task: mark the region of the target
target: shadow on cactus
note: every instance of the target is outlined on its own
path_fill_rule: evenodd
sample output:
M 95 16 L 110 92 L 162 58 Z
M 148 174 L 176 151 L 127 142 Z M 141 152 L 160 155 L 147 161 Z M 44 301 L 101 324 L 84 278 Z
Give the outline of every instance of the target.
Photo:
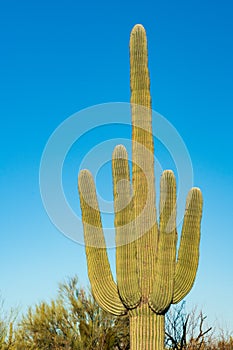
M 106 251 L 104 237 L 93 178 L 88 170 L 80 171 L 78 185 L 80 197 L 84 230 L 89 279 L 91 284 L 93 296 L 103 309 L 115 315 L 128 315 L 130 319 L 130 341 L 131 349 L 164 349 L 164 317 L 171 304 L 177 303 L 183 299 L 191 289 L 195 279 L 199 257 L 200 226 L 202 211 L 202 196 L 199 189 L 193 187 L 188 194 L 179 249 L 176 255 L 177 234 L 176 225 L 176 182 L 173 172 L 169 170 L 163 172 L 160 183 L 159 223 L 156 218 L 154 164 L 154 148 L 152 132 L 152 121 L 150 87 L 146 33 L 142 25 L 136 25 L 131 32 L 130 43 L 130 73 L 131 95 L 132 131 L 132 181 L 130 175 L 126 149 L 121 145 L 117 146 L 113 152 L 112 163 L 115 217 L 116 245 L 116 260 L 117 284 L 113 279 Z M 133 197 L 131 193 L 131 186 L 133 190 Z

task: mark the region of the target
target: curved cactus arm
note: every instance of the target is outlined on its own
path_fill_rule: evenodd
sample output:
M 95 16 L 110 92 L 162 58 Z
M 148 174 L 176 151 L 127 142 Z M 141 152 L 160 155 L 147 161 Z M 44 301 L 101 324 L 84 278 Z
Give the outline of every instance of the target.
M 192 287 L 194 282 L 197 270 L 199 258 L 200 227 L 201 223 L 203 201 L 201 191 L 197 188 L 193 188 L 189 191 L 186 202 L 186 206 L 181 238 L 180 246 L 176 266 L 175 281 L 173 303 L 177 303 L 185 297 Z
M 129 310 L 135 307 L 140 303 L 141 295 L 139 288 L 137 268 L 134 225 L 131 192 L 128 159 L 127 151 L 124 146 L 118 145 L 113 152 L 112 163 L 113 177 L 114 199 L 115 217 L 116 239 L 116 259 L 117 283 L 120 296 L 124 304 Z
M 131 32 L 130 41 L 130 76 L 131 98 L 132 128 L 132 159 L 133 163 L 132 168 L 133 177 L 132 179 L 134 194 L 134 212 L 136 225 L 137 249 L 138 272 L 143 301 L 148 301 L 148 296 L 151 289 L 155 272 L 156 258 L 155 247 L 157 246 L 158 234 L 156 219 L 155 196 L 154 159 L 154 147 L 152 131 L 152 115 L 151 106 L 150 83 L 148 64 L 147 39 L 145 30 L 142 25 L 136 25 Z
M 172 301 L 174 289 L 175 261 L 176 263 L 176 244 L 177 240 L 176 223 L 176 184 L 175 177 L 172 171 L 168 170 L 163 172 L 160 183 L 160 213 L 159 236 L 157 260 L 153 290 L 150 296 L 149 303 L 150 307 L 157 313 L 163 313 L 170 305 Z
M 94 297 L 100 306 L 105 310 L 115 315 L 121 315 L 126 313 L 127 311 L 122 303 L 118 294 L 117 287 L 113 279 L 107 255 L 105 241 L 101 221 L 100 213 L 97 200 L 94 182 L 91 173 L 86 170 L 82 170 L 79 175 L 78 184 L 82 213 L 87 261 L 88 269 L 88 273 Z

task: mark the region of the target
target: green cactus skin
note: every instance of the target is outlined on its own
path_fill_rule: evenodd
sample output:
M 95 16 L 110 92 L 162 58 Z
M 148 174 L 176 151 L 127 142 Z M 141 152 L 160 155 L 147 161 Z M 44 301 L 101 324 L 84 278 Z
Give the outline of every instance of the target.
M 160 188 L 159 223 L 156 220 L 154 167 L 151 104 L 146 33 L 142 25 L 136 25 L 131 32 L 130 43 L 130 71 L 132 118 L 132 158 L 133 162 L 132 187 L 135 195 L 131 201 L 130 175 L 126 149 L 122 145 L 118 145 L 113 152 L 112 163 L 114 198 L 116 241 L 116 261 L 117 283 L 113 279 L 107 255 L 105 242 L 93 178 L 88 170 L 80 171 L 78 185 L 80 197 L 83 221 L 88 272 L 93 294 L 96 300 L 103 309 L 117 316 L 128 314 L 130 321 L 130 334 L 131 350 L 164 350 L 164 315 L 172 303 L 177 303 L 185 297 L 192 287 L 195 279 L 199 257 L 200 226 L 202 213 L 202 194 L 198 188 L 192 188 L 188 194 L 187 198 L 179 251 L 176 259 L 177 232 L 176 227 L 176 182 L 173 172 L 169 170 L 164 171 L 161 177 Z M 144 210 L 143 219 L 136 224 L 136 220 Z M 146 233 L 144 224 L 147 222 L 152 223 Z

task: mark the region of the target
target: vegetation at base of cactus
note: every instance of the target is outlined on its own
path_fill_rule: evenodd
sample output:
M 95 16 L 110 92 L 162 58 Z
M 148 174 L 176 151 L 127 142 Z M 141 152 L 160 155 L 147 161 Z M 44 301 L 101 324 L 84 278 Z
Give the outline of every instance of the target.
M 176 183 L 173 171 L 167 170 L 162 174 L 160 186 L 159 224 L 156 219 L 154 161 L 154 148 L 152 132 L 152 117 L 146 33 L 142 25 L 136 25 L 131 32 L 130 43 L 130 70 L 132 129 L 132 181 L 130 181 L 129 168 L 126 149 L 121 145 L 115 148 L 112 159 L 116 239 L 116 256 L 117 284 L 113 278 L 105 247 L 105 242 L 94 182 L 89 171 L 83 169 L 79 176 L 78 185 L 81 203 L 89 278 L 91 283 L 93 295 L 100 306 L 105 310 L 117 316 L 128 314 L 130 321 L 130 345 L 132 350 L 151 349 L 164 350 L 164 316 L 170 305 L 178 302 L 187 295 L 193 285 L 197 270 L 199 254 L 200 226 L 202 211 L 202 196 L 200 190 L 196 188 L 190 190 L 187 199 L 180 245 L 177 259 L 176 254 L 177 235 L 176 226 Z M 131 200 L 130 182 L 132 184 L 134 196 Z M 144 225 L 149 224 L 149 229 Z
M 120 349 L 125 350 L 129 349 L 129 321 L 127 317 L 117 317 L 103 311 L 95 301 L 89 292 L 78 286 L 78 280 L 76 276 L 60 284 L 58 294 L 56 299 L 46 302 L 42 302 L 29 308 L 26 314 L 20 317 L 19 321 L 15 324 L 11 340 L 9 335 L 3 345 L 0 343 L 0 350 L 36 350 L 40 349 L 49 350 L 111 350 Z

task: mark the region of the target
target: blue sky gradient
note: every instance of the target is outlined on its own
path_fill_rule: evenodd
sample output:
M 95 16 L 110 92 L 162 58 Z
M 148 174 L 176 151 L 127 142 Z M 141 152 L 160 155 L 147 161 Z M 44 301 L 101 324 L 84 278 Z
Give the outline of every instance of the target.
M 186 299 L 189 306 L 198 305 L 208 317 L 210 324 L 214 322 L 233 331 L 233 278 L 232 235 L 233 167 L 232 155 L 233 147 L 233 48 L 232 44 L 233 28 L 233 4 L 231 0 L 149 1 L 108 2 L 104 1 L 86 3 L 72 0 L 60 1 L 7 0 L 0 4 L 0 104 L 1 126 L 0 134 L 1 245 L 0 264 L 1 268 L 0 289 L 8 307 L 20 305 L 23 309 L 41 300 L 48 300 L 56 295 L 57 284 L 69 276 L 78 275 L 81 284 L 85 286 L 88 282 L 84 248 L 63 236 L 51 223 L 42 204 L 39 188 L 39 169 L 42 152 L 50 135 L 63 120 L 83 108 L 106 102 L 129 102 L 130 97 L 129 80 L 129 37 L 132 27 L 137 23 L 142 23 L 147 31 L 149 51 L 149 62 L 153 108 L 167 118 L 176 128 L 187 146 L 193 163 L 194 175 L 194 185 L 202 188 L 204 199 L 204 212 L 202 225 L 201 258 L 195 286 Z M 76 177 L 72 174 L 68 190 L 76 194 Z M 107 188 L 111 192 L 110 180 Z

